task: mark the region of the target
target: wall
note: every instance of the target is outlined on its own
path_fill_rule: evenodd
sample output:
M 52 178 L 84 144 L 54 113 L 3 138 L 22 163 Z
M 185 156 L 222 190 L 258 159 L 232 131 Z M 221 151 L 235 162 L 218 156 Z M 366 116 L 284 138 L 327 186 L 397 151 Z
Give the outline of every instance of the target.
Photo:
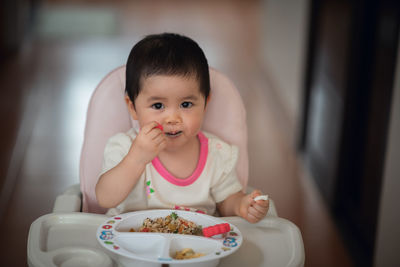
M 33 7 L 33 0 L 2 0 L 0 7 L 0 62 L 11 54 L 17 52 L 22 44 L 24 38 L 24 34 L 28 31 L 30 19 L 31 19 Z
M 300 0 L 296 1 L 288 0 L 264 0 L 263 31 L 263 40 L 262 50 L 263 64 L 279 102 L 283 105 L 283 112 L 286 113 L 290 129 L 296 131 L 301 113 L 301 106 L 303 79 L 305 68 L 305 56 L 308 33 L 307 32 L 309 7 L 309 0 Z
M 380 205 L 380 212 L 378 224 L 375 253 L 375 266 L 400 266 L 400 255 L 398 251 L 400 239 L 400 214 L 398 211 L 398 207 L 400 187 L 400 166 L 399 162 L 400 156 L 400 73 L 400 53 L 398 52 L 395 79 L 392 102 L 391 114 L 385 167 Z M 400 52 L 400 40 L 399 42 L 399 50 Z

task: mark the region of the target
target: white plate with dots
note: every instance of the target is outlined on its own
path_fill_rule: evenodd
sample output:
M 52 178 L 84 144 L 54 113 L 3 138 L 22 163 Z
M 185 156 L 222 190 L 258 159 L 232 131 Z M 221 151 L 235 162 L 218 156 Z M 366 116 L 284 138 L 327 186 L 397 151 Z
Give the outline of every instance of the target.
M 98 227 L 96 235 L 98 241 L 108 254 L 116 260 L 126 265 L 139 264 L 147 266 L 158 266 L 165 264 L 171 266 L 216 266 L 219 262 L 221 258 L 226 257 L 238 250 L 243 241 L 242 235 L 237 227 L 219 218 L 195 212 L 176 210 L 147 210 L 127 213 L 112 217 L 108 219 Z M 212 226 L 228 226 L 228 232 L 208 237 L 203 236 L 174 233 L 167 233 L 149 232 L 148 228 L 141 229 L 146 232 L 139 232 L 139 229 L 147 218 L 154 220 L 158 218 L 164 218 L 172 214 L 173 217 L 181 218 L 187 221 L 193 222 L 199 226 L 204 230 L 212 228 Z M 202 256 L 189 259 L 176 259 L 176 253 L 190 248 L 192 252 L 201 254 Z M 130 232 L 132 228 L 136 232 Z

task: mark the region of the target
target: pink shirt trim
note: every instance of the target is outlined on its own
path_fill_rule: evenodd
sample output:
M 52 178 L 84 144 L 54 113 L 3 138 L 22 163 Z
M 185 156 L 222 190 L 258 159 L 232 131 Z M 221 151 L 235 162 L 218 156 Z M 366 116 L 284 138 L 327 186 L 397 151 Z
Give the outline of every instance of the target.
M 162 177 L 171 183 L 178 186 L 187 186 L 192 184 L 198 179 L 202 172 L 205 166 L 207 160 L 208 152 L 208 138 L 201 132 L 199 132 L 198 137 L 200 144 L 200 151 L 199 160 L 197 166 L 192 175 L 187 178 L 183 179 L 177 178 L 168 172 L 162 164 L 158 157 L 154 158 L 152 161 L 153 166 Z

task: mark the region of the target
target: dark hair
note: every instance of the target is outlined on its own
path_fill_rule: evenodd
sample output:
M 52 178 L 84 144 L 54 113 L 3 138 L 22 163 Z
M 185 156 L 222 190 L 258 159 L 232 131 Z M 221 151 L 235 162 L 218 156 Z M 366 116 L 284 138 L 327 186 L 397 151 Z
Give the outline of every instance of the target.
M 189 38 L 181 35 L 170 33 L 164 33 L 162 34 L 148 35 L 133 47 L 128 58 L 126 66 L 126 85 L 125 90 L 133 104 L 141 89 L 141 83 L 142 79 L 154 75 L 174 75 L 189 76 L 194 75 L 199 82 L 200 90 L 206 100 L 209 95 L 210 87 L 209 70 L 207 60 L 202 50 L 196 42 Z

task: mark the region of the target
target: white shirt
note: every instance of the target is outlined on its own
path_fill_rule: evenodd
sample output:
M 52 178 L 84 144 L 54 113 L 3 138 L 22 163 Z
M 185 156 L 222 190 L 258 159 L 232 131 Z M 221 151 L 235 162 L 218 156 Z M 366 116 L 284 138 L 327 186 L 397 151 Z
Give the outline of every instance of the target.
M 181 179 L 175 177 L 167 171 L 157 157 L 151 162 L 147 164 L 143 173 L 132 191 L 125 200 L 116 207 L 108 210 L 107 215 L 111 216 L 131 211 L 149 209 L 182 209 L 195 211 L 205 213 L 212 215 L 216 214 L 216 204 L 222 201 L 232 194 L 240 191 L 242 187 L 236 176 L 235 166 L 238 158 L 238 148 L 228 144 L 211 134 L 200 132 L 198 136 L 200 143 L 200 156 L 195 170 L 189 178 Z M 101 175 L 116 166 L 127 154 L 136 135 L 136 131 L 132 128 L 126 133 L 120 133 L 110 138 L 105 146 L 103 167 Z

